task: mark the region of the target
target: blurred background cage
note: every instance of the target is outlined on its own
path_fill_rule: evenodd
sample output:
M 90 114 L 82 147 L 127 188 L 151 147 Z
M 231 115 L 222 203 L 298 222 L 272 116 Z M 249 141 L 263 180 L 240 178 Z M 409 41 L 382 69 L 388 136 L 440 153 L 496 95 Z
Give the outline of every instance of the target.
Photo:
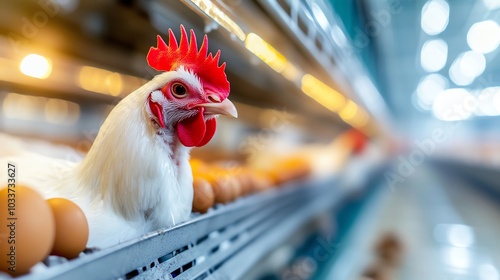
M 221 49 L 221 60 L 226 62 L 232 97 L 240 116 L 237 120 L 221 119 L 216 136 L 206 147 L 192 150 L 194 158 L 228 167 L 244 165 L 257 169 L 279 164 L 277 180 L 295 177 L 281 186 L 240 198 L 228 204 L 217 204 L 205 214 L 194 213 L 191 220 L 168 229 L 162 229 L 106 250 L 83 253 L 74 261 L 52 256 L 19 279 L 382 279 L 499 279 L 500 247 L 497 241 L 499 210 L 498 166 L 500 155 L 497 124 L 500 106 L 498 59 L 500 2 L 496 0 L 355 0 L 114 0 L 104 1 L 74 0 L 0 1 L 0 132 L 22 138 L 22 149 L 78 162 L 91 146 L 104 119 L 117 102 L 158 74 L 144 60 L 150 47 L 155 45 L 157 33 L 165 38 L 170 27 L 178 37 L 180 23 L 199 34 L 208 33 L 211 53 Z M 287 164 L 282 157 L 307 161 L 308 176 L 286 175 Z M 11 277 L 0 273 L 0 279 Z

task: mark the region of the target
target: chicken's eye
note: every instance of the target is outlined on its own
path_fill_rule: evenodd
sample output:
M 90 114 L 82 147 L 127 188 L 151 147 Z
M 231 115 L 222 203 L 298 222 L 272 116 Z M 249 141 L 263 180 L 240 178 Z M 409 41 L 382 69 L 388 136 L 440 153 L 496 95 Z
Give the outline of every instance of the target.
M 173 83 L 171 87 L 171 91 L 173 95 L 177 98 L 183 98 L 187 96 L 187 90 L 185 86 L 183 84 L 179 83 Z

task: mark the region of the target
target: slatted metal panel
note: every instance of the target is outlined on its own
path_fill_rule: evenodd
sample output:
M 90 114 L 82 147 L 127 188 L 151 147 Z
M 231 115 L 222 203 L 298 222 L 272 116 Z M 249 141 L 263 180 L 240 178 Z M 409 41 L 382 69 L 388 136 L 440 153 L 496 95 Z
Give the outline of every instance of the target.
M 300 226 L 314 215 L 337 203 L 348 194 L 346 189 L 338 188 L 333 178 L 327 180 L 299 182 L 241 199 L 228 205 L 220 205 L 207 214 L 200 215 L 187 222 L 168 229 L 162 229 L 148 234 L 142 237 L 108 249 L 84 255 L 72 261 L 64 261 L 52 260 L 47 268 L 38 268 L 36 273 L 19 278 L 24 280 L 55 279 L 222 279 L 238 279 L 262 257 L 294 232 Z

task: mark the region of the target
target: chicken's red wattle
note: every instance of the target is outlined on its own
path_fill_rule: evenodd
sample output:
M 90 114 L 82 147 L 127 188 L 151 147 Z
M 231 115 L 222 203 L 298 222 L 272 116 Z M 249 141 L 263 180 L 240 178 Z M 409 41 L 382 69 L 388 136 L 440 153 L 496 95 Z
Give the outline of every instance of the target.
M 216 129 L 216 120 L 214 119 L 205 120 L 203 112 L 204 112 L 204 108 L 200 108 L 199 113 L 192 117 L 183 120 L 178 123 L 176 128 L 178 137 L 180 141 L 184 146 L 189 147 L 193 147 L 195 146 L 200 147 L 205 145 L 211 140 L 215 133 Z

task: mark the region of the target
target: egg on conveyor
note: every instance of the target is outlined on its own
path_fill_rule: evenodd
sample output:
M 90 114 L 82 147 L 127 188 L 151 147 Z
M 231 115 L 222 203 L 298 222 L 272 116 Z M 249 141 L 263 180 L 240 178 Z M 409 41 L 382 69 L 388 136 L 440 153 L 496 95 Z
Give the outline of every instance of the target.
M 33 189 L 18 185 L 12 188 L 5 187 L 0 190 L 0 232 L 0 270 L 15 276 L 28 273 L 31 267 L 46 258 L 49 254 L 54 242 L 55 232 L 55 224 L 53 215 L 49 206 L 42 196 Z
M 204 213 L 215 204 L 215 195 L 211 185 L 208 181 L 202 178 L 198 177 L 194 177 L 193 182 L 194 195 L 193 200 L 193 211 L 196 212 Z
M 85 248 L 88 241 L 89 233 L 89 229 L 88 222 L 85 215 L 78 205 L 71 201 L 63 198 L 52 198 L 47 201 L 51 208 L 54 216 L 55 224 L 55 240 L 51 255 L 55 255 L 64 257 L 70 259 L 77 257 Z

